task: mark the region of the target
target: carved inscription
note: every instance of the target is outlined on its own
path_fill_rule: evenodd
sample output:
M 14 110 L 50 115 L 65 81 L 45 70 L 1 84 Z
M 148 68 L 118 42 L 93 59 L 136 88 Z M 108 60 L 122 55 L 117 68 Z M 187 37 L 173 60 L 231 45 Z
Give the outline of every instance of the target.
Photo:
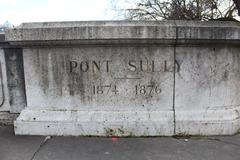
M 97 83 L 91 84 L 91 91 L 92 95 L 98 96 L 105 95 L 119 95 L 120 93 L 119 86 L 113 81 L 114 79 L 119 81 L 124 80 L 133 80 L 134 84 L 129 89 L 131 93 L 137 96 L 145 96 L 152 97 L 161 94 L 162 90 L 161 89 L 160 83 L 156 83 L 151 81 L 143 84 L 141 80 L 147 77 L 142 76 L 138 76 L 139 73 L 143 73 L 152 74 L 159 74 L 165 72 L 173 72 L 176 66 L 176 72 L 178 72 L 180 68 L 179 64 L 175 62 L 175 66 L 173 63 L 166 60 L 156 61 L 158 60 L 129 60 L 125 62 L 121 65 L 115 66 L 117 64 L 110 60 L 103 60 L 99 61 L 91 60 L 85 60 L 81 61 L 77 60 L 71 60 L 68 62 L 69 70 L 70 74 L 77 74 L 79 73 L 84 74 L 90 72 L 94 74 L 100 73 L 99 74 L 103 73 L 107 74 L 111 78 L 113 82 L 107 84 Z M 126 76 L 118 77 L 114 77 L 112 73 L 116 73 L 117 72 L 123 73 L 128 72 L 132 73 L 133 77 Z M 117 67 L 117 71 L 116 70 Z
M 110 92 L 116 94 L 120 91 L 117 90 L 117 86 L 115 85 L 110 85 L 112 84 L 108 85 L 96 85 L 98 86 L 94 85 L 92 86 L 93 90 L 93 93 L 94 95 L 99 94 L 109 94 Z
M 135 86 L 136 95 L 142 94 L 143 95 L 147 95 L 151 96 L 152 95 L 161 93 L 161 90 L 159 86 L 155 85 L 149 85 L 151 84 L 147 85 L 142 85 L 140 84 Z
M 100 72 L 104 71 L 109 72 L 110 65 L 111 61 L 107 60 L 105 61 L 83 61 L 79 62 L 75 61 L 71 61 L 69 62 L 70 66 L 70 72 L 78 72 L 76 71 L 85 72 Z
M 143 60 L 137 61 L 133 60 L 129 60 L 127 63 L 128 69 L 133 72 L 140 72 L 138 71 L 145 72 L 173 72 L 173 68 L 169 62 L 165 60 L 163 61 L 158 61 L 150 60 L 152 61 L 146 60 L 145 61 Z M 72 73 L 73 72 L 77 73 L 78 72 L 95 72 L 93 73 L 100 72 L 111 72 L 111 66 L 114 65 L 112 61 L 111 60 L 95 61 L 80 61 L 71 60 L 69 63 L 70 72 Z

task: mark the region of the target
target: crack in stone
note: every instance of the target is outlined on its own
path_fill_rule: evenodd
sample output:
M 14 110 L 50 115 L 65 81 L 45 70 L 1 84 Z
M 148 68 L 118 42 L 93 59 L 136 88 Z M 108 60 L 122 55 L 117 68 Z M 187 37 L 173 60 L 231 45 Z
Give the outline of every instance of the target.
M 198 137 L 184 136 L 180 137 L 174 136 L 172 137 L 177 140 L 187 139 L 191 140 L 189 139 L 194 140 L 206 140 L 220 142 L 221 143 L 233 145 L 237 147 L 240 147 L 240 144 L 238 144 L 227 141 L 217 138 L 206 137 L 202 137 L 196 138 Z
M 44 147 L 47 143 L 51 138 L 52 137 L 49 136 L 45 137 L 45 138 L 42 143 L 41 143 L 39 147 L 34 153 L 30 160 L 34 160 L 36 155 L 37 155 L 37 154 L 43 147 L 43 145 Z
M 204 137 L 200 138 L 192 137 L 186 136 L 188 137 L 183 137 L 179 138 L 173 137 L 176 139 L 178 139 L 176 140 L 187 138 L 185 139 L 199 140 L 206 140 L 220 142 L 221 143 L 233 145 L 237 147 L 240 147 L 240 144 L 238 144 L 227 141 L 217 138 Z
M 176 50 L 178 42 L 178 27 L 175 21 L 174 20 L 174 24 L 176 28 L 176 35 L 174 44 L 173 48 L 174 46 L 174 49 L 173 53 L 174 51 L 173 55 L 174 53 L 173 57 L 174 61 L 173 65 L 174 64 L 173 79 L 173 121 L 174 125 L 173 128 L 174 126 L 173 131 L 175 136 L 176 134 L 176 118 L 175 103 L 175 92 L 176 86 L 175 88 L 176 84 L 176 62 L 175 64 L 176 58 Z
M 220 142 L 226 144 L 228 144 L 236 146 L 236 147 L 240 147 L 240 144 L 238 144 L 226 141 L 223 140 L 218 138 L 207 138 L 207 140 L 215 141 Z

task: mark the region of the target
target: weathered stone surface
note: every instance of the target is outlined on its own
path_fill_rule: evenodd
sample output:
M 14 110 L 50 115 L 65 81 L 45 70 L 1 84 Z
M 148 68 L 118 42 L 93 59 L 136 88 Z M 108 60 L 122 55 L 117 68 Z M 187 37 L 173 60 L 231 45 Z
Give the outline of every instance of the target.
M 180 72 L 176 72 L 175 102 L 176 124 L 176 134 L 192 134 L 194 135 L 199 134 L 203 135 L 222 134 L 234 134 L 240 129 L 240 89 L 239 85 L 240 81 L 240 54 L 240 48 L 237 46 L 219 45 L 207 45 L 202 46 L 197 46 L 177 47 L 176 59 L 181 67 Z
M 177 34 L 178 43 L 183 42 L 181 43 L 186 43 L 190 40 L 192 40 L 199 41 L 203 43 L 210 42 L 214 43 L 218 42 L 222 40 L 226 43 L 233 43 L 234 40 L 240 40 L 240 23 L 228 21 L 229 22 L 223 21 L 204 22 L 198 21 L 176 21 L 176 26 L 177 30 L 176 34 Z M 224 41 L 224 40 L 228 40 L 229 41 Z
M 143 22 L 115 21 L 90 21 L 88 22 L 68 22 L 30 23 L 24 23 L 15 29 L 11 29 L 6 31 L 6 40 L 16 44 L 15 42 L 24 42 L 31 41 L 30 43 L 31 45 L 33 40 L 41 43 L 45 43 L 41 41 L 50 41 L 59 40 L 63 41 L 65 40 L 70 41 L 85 40 L 98 40 L 99 44 L 100 40 L 118 40 L 116 41 L 124 40 L 121 42 L 126 42 L 126 40 L 149 40 L 154 39 L 163 40 L 170 40 L 175 39 L 176 32 L 175 27 L 174 21 L 170 22 L 157 22 L 155 21 Z
M 4 54 L 4 50 L 0 48 L 0 111 L 9 111 L 10 109 L 9 100 L 9 96 L 7 84 L 6 68 L 6 64 Z
M 187 21 L 151 22 L 71 22 L 23 24 L 19 28 L 7 30 L 6 37 L 10 44 L 20 47 L 24 46 L 23 53 L 25 81 L 28 107 L 23 111 L 15 123 L 15 134 L 66 135 L 96 135 L 105 136 L 114 135 L 123 136 L 134 135 L 139 136 L 143 135 L 147 136 L 187 134 L 201 135 L 218 134 L 234 134 L 240 129 L 239 114 L 239 59 L 240 27 L 238 23 L 230 22 L 199 22 Z
M 15 45 L 54 45 L 58 44 L 62 45 L 67 44 L 89 44 L 93 43 L 104 44 L 109 43 L 113 44 L 126 43 L 160 43 L 164 44 L 197 43 L 239 43 L 235 41 L 240 39 L 240 25 L 236 22 L 231 22 L 215 21 L 211 22 L 189 21 L 89 21 L 87 22 L 59 22 L 37 23 L 24 23 L 17 28 L 8 30 L 6 32 L 6 40 Z
M 23 64 L 22 49 L 18 48 L 5 48 L 4 51 L 5 52 L 6 68 L 8 92 L 10 108 L 10 112 L 15 113 L 20 113 L 26 106 L 26 99 L 25 86 L 24 73 Z
M 3 115 L 14 113 L 19 113 L 23 110 L 26 105 L 25 89 L 24 78 L 23 64 L 22 55 L 22 49 L 20 48 L 16 48 L 16 47 L 9 44 L 8 41 L 5 41 L 5 35 L 4 33 L 0 33 L 0 85 L 0 112 L 3 111 Z M 14 117 L 10 115 L 8 116 L 4 116 L 6 117 Z M 13 121 L 13 119 L 9 119 L 9 122 Z M 4 117 L 2 118 L 5 119 Z
M 26 91 L 28 99 L 28 109 L 29 111 L 22 113 L 18 121 L 31 121 L 40 125 L 38 131 L 39 133 L 42 125 L 49 126 L 47 134 L 59 135 L 65 135 L 72 130 L 76 130 L 70 134 L 79 135 L 109 135 L 113 134 L 122 135 L 155 135 L 159 134 L 168 135 L 173 135 L 173 115 L 172 111 L 173 87 L 173 68 L 174 64 L 173 55 L 173 49 L 169 47 L 160 47 L 156 45 L 144 46 L 84 46 L 76 48 L 50 48 L 24 49 L 24 64 L 26 83 Z M 18 126 L 23 129 L 16 129 L 16 133 L 27 132 L 22 126 Z M 52 124 L 53 121 L 62 121 L 59 126 Z M 63 124 L 65 129 L 57 130 L 56 127 L 62 127 Z M 31 131 L 27 134 L 38 134 Z M 49 123 L 46 125 L 46 117 Z M 38 113 L 39 109 L 43 111 Z M 41 134 L 46 134 L 42 131 Z
M 29 106 L 34 107 L 53 108 L 89 110 L 90 107 L 99 110 L 125 110 L 129 111 L 144 110 L 158 110 L 160 105 L 162 110 L 170 110 L 172 106 L 173 78 L 173 49 L 169 47 L 159 47 L 155 45 L 149 46 L 126 46 L 116 47 L 89 46 L 85 46 L 77 48 L 60 48 L 24 49 L 24 63 L 26 82 L 26 88 Z

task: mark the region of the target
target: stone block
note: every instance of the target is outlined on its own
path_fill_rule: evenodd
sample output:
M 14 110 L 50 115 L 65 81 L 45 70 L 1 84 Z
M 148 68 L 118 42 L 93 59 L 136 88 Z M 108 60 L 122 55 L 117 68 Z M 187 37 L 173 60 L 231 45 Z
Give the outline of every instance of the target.
M 24 75 L 23 62 L 22 49 L 20 48 L 5 48 L 4 51 L 5 53 L 6 67 L 7 83 L 10 108 L 10 112 L 13 113 L 20 113 L 26 106 L 26 101 L 25 84 Z
M 239 52 L 240 54 L 240 49 L 238 46 L 218 45 L 209 45 L 207 46 L 199 46 L 177 47 L 176 60 L 181 67 L 180 71 L 176 72 L 175 101 L 176 125 L 176 134 L 207 135 L 216 135 L 223 134 L 227 135 L 237 133 L 240 127 L 240 90 L 239 86 L 240 78 L 240 69 L 239 65 L 240 59 Z
M 39 23 L 26 23 L 17 28 L 6 31 L 6 39 L 12 45 L 23 49 L 24 72 L 27 103 L 27 108 L 22 111 L 15 123 L 15 133 L 31 135 L 64 135 L 131 136 L 208 135 L 235 134 L 240 128 L 239 116 L 239 81 L 239 58 L 240 28 L 238 23 L 230 22 L 168 21 L 164 22 L 146 21 L 141 22 L 113 21 L 104 21 L 102 22 L 61 22 Z
M 125 133 L 115 133 L 118 135 L 169 135 L 173 135 L 173 114 L 172 110 L 173 88 L 173 68 L 174 64 L 173 55 L 173 49 L 169 47 L 160 47 L 155 45 L 143 46 L 139 45 L 135 46 L 87 46 L 67 48 L 44 48 L 24 49 L 23 53 L 26 91 L 28 106 L 27 114 L 21 114 L 16 124 L 25 125 L 25 121 L 31 121 L 34 125 L 39 124 L 38 131 L 42 134 L 47 134 L 44 132 L 40 132 L 40 127 L 49 126 L 49 130 L 54 128 L 56 129 L 51 131 L 51 135 L 67 135 L 67 133 L 77 135 L 110 135 L 109 131 L 113 130 L 113 134 L 119 130 Z M 57 130 L 52 122 L 57 122 L 60 120 L 59 124 L 61 127 Z M 17 130 L 23 127 L 17 127 L 16 133 L 27 132 L 25 129 Z M 41 114 L 34 111 L 41 109 Z M 70 126 L 75 132 L 71 133 Z M 49 117 L 47 121 L 46 117 Z

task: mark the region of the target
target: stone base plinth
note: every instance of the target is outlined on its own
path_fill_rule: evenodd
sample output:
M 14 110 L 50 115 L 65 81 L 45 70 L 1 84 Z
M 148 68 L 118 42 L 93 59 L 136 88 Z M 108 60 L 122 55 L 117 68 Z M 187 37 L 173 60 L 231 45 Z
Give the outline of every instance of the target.
M 223 107 L 218 107 L 209 109 L 201 110 L 176 110 L 176 135 L 201 135 L 199 136 L 206 135 L 232 135 L 238 133 L 240 128 L 240 106 L 221 106 Z
M 15 128 L 15 134 L 20 135 L 36 135 L 79 136 L 157 136 L 188 135 L 231 135 L 237 133 L 240 128 L 240 106 L 230 107 L 223 107 L 219 109 L 215 109 L 194 111 L 177 111 L 176 114 L 175 124 L 174 125 L 173 111 L 129 111 L 123 111 L 119 112 L 115 111 L 100 111 L 58 110 L 51 110 L 45 109 L 37 110 L 25 109 L 17 119 L 14 124 Z
M 62 136 L 60 135 L 69 136 L 114 136 L 160 136 L 158 135 L 166 136 L 170 136 L 174 134 L 173 111 L 153 111 L 149 112 L 145 111 L 123 111 L 119 112 L 115 111 L 90 111 L 68 110 L 69 111 L 61 110 L 33 110 L 26 108 L 21 114 L 14 123 L 15 127 L 15 134 L 20 135 L 55 135 Z

